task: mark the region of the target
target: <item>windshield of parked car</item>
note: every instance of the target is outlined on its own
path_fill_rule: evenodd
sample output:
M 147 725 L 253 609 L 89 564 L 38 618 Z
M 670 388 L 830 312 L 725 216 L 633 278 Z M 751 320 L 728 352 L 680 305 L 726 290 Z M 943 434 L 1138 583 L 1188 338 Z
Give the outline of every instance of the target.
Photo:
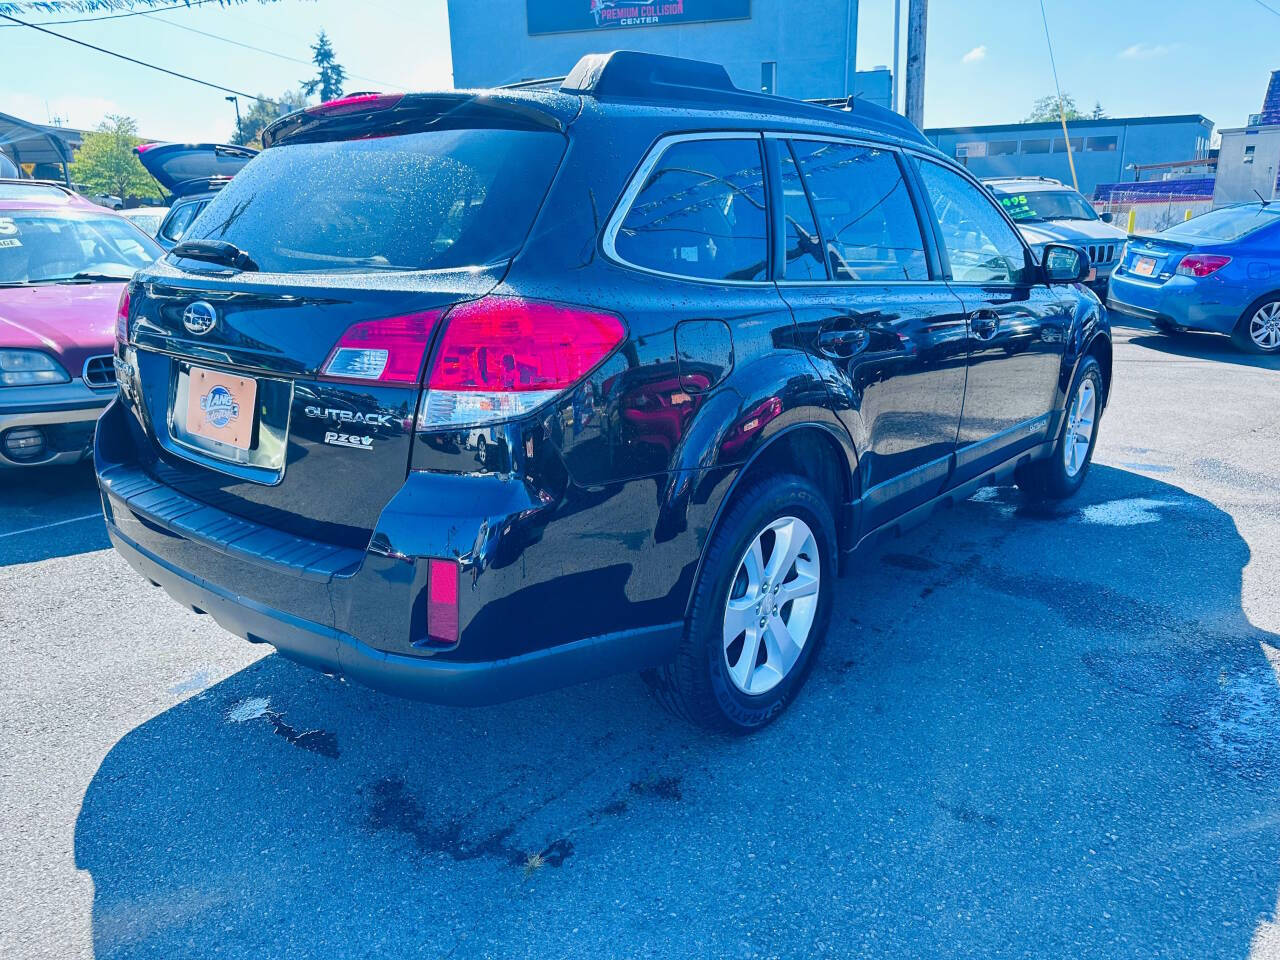
M 188 228 L 182 239 L 228 241 L 249 255 L 264 272 L 295 273 L 441 269 L 495 264 L 514 256 L 523 243 L 564 152 L 565 140 L 559 133 L 487 128 L 443 130 L 369 139 L 287 144 L 267 149 L 243 168 Z
M 1241 238 L 1258 230 L 1280 222 L 1280 203 L 1266 204 L 1246 204 L 1219 208 L 1167 229 L 1162 235 L 1175 239 L 1233 241 Z
M 158 231 L 166 211 L 159 211 L 155 212 L 137 213 L 125 217 L 150 236 L 154 237 Z
M 163 253 L 162 249 L 135 226 L 114 215 L 77 214 L 55 211 L 0 207 L 0 285 L 20 285 L 57 282 L 88 282 L 130 278 L 136 270 L 149 264 Z
M 1076 220 L 1091 221 L 1099 219 L 1095 211 L 1079 193 L 1070 190 L 1017 192 L 999 189 L 994 192 L 1006 212 L 1017 222 L 1038 222 L 1052 220 Z

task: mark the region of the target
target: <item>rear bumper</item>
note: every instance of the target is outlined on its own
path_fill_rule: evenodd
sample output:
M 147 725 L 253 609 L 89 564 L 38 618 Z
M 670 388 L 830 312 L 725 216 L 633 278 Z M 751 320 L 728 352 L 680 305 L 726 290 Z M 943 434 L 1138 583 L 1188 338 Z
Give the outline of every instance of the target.
M 1232 333 L 1244 304 L 1225 303 L 1217 299 L 1217 293 L 1206 294 L 1203 285 L 1194 278 L 1175 276 L 1162 283 L 1154 283 L 1132 278 L 1126 273 L 1111 276 L 1106 304 L 1113 313 L 1150 322 L 1164 328 L 1224 333 Z
M 7 387 L 0 391 L 0 469 L 77 463 L 91 454 L 95 421 L 116 394 L 114 390 L 94 390 L 78 378 L 67 383 L 26 387 Z M 44 436 L 46 446 L 42 454 L 29 461 L 13 460 L 5 454 L 3 440 L 8 431 L 21 427 L 37 427 Z
M 582 583 L 563 562 L 549 571 L 547 562 L 523 562 L 533 540 L 502 516 L 525 506 L 484 499 L 517 495 L 519 484 L 486 484 L 476 477 L 450 478 L 415 475 L 385 509 L 367 550 L 312 541 L 223 511 L 162 483 L 132 458 L 126 411 L 117 403 L 103 416 L 96 443 L 96 467 L 109 534 L 116 548 L 137 571 L 186 607 L 210 614 L 227 631 L 254 642 L 268 642 L 291 660 L 399 695 L 447 704 L 476 704 L 502 701 L 614 673 L 643 669 L 671 660 L 683 631 L 683 621 L 643 605 L 620 606 L 592 579 Z M 485 544 L 483 562 L 465 565 L 461 638 L 452 648 L 425 644 L 426 558 L 451 556 L 440 547 L 400 552 L 391 545 L 408 544 L 408 534 L 442 530 L 459 541 Z M 573 560 L 561 523 L 542 529 L 535 546 Z M 531 586 L 526 570 L 547 576 Z M 617 509 L 603 502 L 595 510 Z M 545 629 L 549 617 L 557 629 Z
M 391 654 L 370 647 L 351 635 L 227 591 L 169 563 L 129 539 L 110 521 L 107 530 L 114 547 L 139 574 L 158 586 L 183 606 L 209 615 L 226 630 L 252 642 L 268 642 L 284 656 L 306 666 L 400 696 L 452 705 L 477 705 L 500 702 L 619 672 L 652 666 L 654 653 L 664 651 L 666 660 L 673 656 L 683 628 L 680 623 L 595 637 L 497 661 L 459 662 Z

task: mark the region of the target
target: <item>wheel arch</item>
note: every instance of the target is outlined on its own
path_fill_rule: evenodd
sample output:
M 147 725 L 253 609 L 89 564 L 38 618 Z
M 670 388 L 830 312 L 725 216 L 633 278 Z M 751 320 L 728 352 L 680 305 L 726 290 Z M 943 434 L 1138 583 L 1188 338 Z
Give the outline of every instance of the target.
M 835 532 L 838 552 L 851 547 L 854 536 L 852 506 L 858 494 L 857 452 L 848 436 L 827 423 L 812 421 L 792 425 L 780 431 L 763 444 L 738 468 L 725 492 L 717 504 L 700 549 L 689 594 L 685 603 L 686 617 L 702 573 L 707 551 L 724 515 L 746 489 L 759 478 L 773 474 L 794 473 L 813 481 L 830 505 L 838 527 Z

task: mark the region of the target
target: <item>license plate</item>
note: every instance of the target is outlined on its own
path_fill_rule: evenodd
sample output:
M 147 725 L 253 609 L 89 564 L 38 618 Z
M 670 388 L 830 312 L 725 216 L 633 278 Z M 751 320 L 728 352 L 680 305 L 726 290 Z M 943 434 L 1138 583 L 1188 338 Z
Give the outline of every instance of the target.
M 1141 276 L 1151 276 L 1155 274 L 1156 263 L 1155 259 L 1151 257 L 1139 257 L 1134 268 L 1134 273 Z
M 193 366 L 188 371 L 187 407 L 185 425 L 188 434 L 220 442 L 242 450 L 247 450 L 251 442 L 258 383 L 254 379 Z

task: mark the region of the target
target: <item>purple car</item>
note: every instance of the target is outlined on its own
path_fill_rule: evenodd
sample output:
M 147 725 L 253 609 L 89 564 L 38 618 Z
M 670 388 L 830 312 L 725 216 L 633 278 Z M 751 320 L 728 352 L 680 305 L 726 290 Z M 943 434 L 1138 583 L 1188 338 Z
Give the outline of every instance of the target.
M 112 357 L 117 308 L 128 278 L 161 255 L 162 249 L 135 225 L 59 185 L 28 180 L 0 180 L 0 469 L 77 462 L 91 452 L 95 420 L 114 395 L 116 383 Z

